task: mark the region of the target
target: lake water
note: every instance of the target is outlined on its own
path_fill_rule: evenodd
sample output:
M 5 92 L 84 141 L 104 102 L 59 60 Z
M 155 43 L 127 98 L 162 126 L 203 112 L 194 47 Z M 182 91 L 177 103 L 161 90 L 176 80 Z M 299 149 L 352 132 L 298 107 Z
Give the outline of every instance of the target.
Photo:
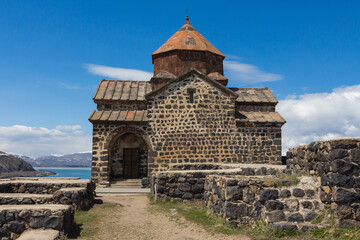
M 34 169 L 39 170 L 49 171 L 57 173 L 55 174 L 57 175 L 47 176 L 48 177 L 79 177 L 82 179 L 90 179 L 91 177 L 91 168 L 60 168 L 42 167 L 34 167 Z

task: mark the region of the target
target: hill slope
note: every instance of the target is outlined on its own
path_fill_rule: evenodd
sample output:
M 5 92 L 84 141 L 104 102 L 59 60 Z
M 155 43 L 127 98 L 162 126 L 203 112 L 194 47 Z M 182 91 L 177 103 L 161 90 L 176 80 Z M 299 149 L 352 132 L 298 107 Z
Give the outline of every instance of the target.
M 0 151 L 0 174 L 3 173 L 7 173 L 17 171 L 35 171 L 35 170 L 30 163 L 27 162 L 22 159 L 12 155 L 10 155 Z
M 0 178 L 19 177 L 45 176 L 53 175 L 56 173 L 45 171 L 37 171 L 33 168 L 31 164 L 18 157 L 0 151 Z

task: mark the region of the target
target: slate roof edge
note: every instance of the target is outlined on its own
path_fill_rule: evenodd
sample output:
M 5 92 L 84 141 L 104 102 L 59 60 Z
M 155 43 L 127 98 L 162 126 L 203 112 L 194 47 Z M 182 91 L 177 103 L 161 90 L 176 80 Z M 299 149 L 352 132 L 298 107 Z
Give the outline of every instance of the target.
M 118 82 L 135 82 L 140 83 L 144 82 L 144 83 L 148 82 L 150 85 L 150 80 L 122 80 L 106 79 L 101 79 L 99 83 L 95 92 L 92 99 L 95 101 L 96 100 L 105 100 L 102 98 L 95 98 L 99 90 L 102 83 L 103 82 L 107 81 L 107 82 L 111 81 Z M 127 100 L 116 100 L 119 101 L 129 101 Z M 146 101 L 144 100 L 137 100 L 140 101 Z M 105 91 L 106 93 L 106 90 Z

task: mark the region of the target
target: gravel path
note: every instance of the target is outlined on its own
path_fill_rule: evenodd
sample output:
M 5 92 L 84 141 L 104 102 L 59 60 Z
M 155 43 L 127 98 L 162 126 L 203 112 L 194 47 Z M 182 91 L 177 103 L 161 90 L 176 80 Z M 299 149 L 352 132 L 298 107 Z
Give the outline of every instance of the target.
M 113 207 L 106 216 L 106 219 L 102 219 L 99 223 L 101 235 L 95 237 L 94 239 L 107 239 L 136 240 L 154 239 L 161 240 L 182 240 L 186 239 L 191 240 L 199 239 L 214 240 L 214 239 L 229 240 L 235 239 L 250 240 L 248 237 L 239 235 L 234 236 L 230 236 L 222 234 L 218 234 L 210 233 L 194 223 L 186 221 L 186 220 L 175 213 L 168 215 L 164 213 L 154 211 L 154 207 L 150 205 L 149 198 L 145 195 L 119 195 L 103 194 L 100 198 L 105 203 L 111 203 L 116 204 L 117 209 L 113 210 Z

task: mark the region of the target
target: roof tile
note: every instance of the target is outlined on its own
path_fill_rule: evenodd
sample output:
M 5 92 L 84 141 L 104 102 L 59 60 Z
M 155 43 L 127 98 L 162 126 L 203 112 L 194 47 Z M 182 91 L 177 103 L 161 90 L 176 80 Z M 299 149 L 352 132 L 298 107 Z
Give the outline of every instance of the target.
M 175 50 L 189 50 L 208 51 L 221 56 L 225 57 L 221 52 L 206 39 L 197 31 L 191 25 L 187 17 L 184 25 L 172 36 L 158 49 L 153 53 L 153 56 L 159 54 L 170 51 Z
M 273 94 L 270 89 L 266 88 L 229 88 L 232 90 L 236 93 L 238 94 L 237 102 L 241 102 L 260 103 L 270 103 L 277 104 L 278 102 L 274 95 Z
M 97 111 L 93 111 L 89 118 L 89 121 L 115 121 L 119 122 L 123 121 L 132 122 L 145 122 L 149 119 L 146 118 L 147 113 L 146 110 L 141 110 L 129 111 L 127 110 L 123 111 L 119 111 L 109 110 L 101 111 L 95 110 Z
M 129 101 L 127 100 L 136 101 L 145 101 L 145 97 L 144 97 L 147 93 L 151 92 L 151 84 L 147 81 L 135 81 L 113 80 L 102 80 L 99 84 L 97 89 L 94 95 L 94 100 L 101 100 L 124 101 Z

